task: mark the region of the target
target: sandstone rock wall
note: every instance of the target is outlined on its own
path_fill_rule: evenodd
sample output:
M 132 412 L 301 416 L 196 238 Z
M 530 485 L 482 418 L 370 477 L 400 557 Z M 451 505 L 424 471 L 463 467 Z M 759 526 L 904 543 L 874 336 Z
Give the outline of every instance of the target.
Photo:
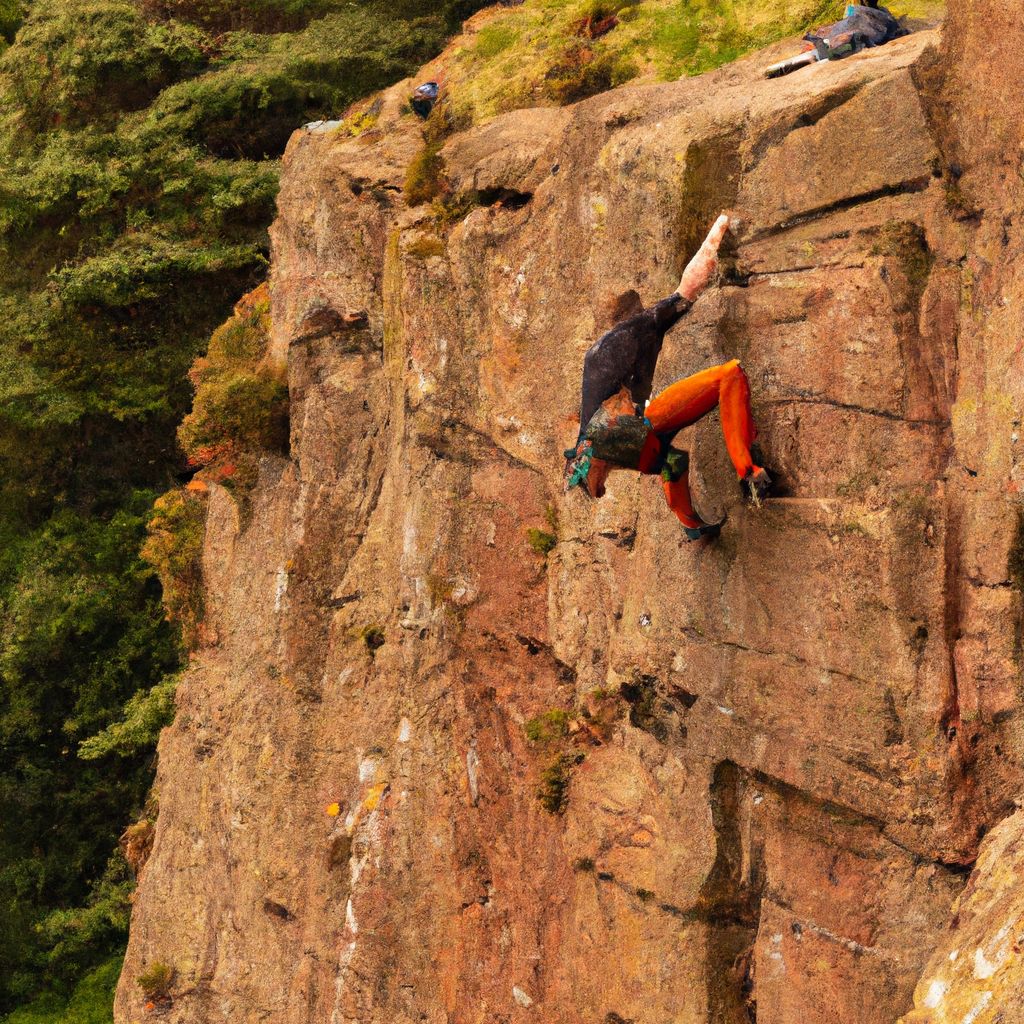
M 158 961 L 175 969 L 171 1001 L 152 1010 L 171 1022 L 658 1022 L 882 1024 L 904 1013 L 989 827 L 1009 812 L 1020 783 L 1019 593 L 1007 566 L 1014 563 L 1019 409 L 1019 128 L 1011 79 L 970 61 L 983 48 L 985 7 L 1012 23 L 1018 14 L 996 1 L 964 5 L 946 49 L 934 31 L 767 85 L 758 77 L 765 55 L 692 81 L 619 89 L 564 110 L 519 110 L 451 139 L 443 153 L 452 195 L 466 202 L 406 209 L 400 187 L 421 142 L 418 123 L 401 115 L 402 86 L 385 95 L 378 127 L 358 138 L 298 133 L 287 154 L 272 274 L 276 358 L 287 361 L 292 404 L 291 459 L 265 461 L 247 525 L 224 492 L 213 490 L 204 563 L 209 641 L 180 689 L 178 718 L 161 740 L 157 838 L 139 890 L 116 1018 L 147 1020 L 136 977 Z M 656 384 L 737 355 L 751 378 L 763 450 L 780 488 L 759 510 L 743 505 L 713 417 L 688 433 L 700 509 L 730 516 L 718 543 L 687 545 L 655 482 L 617 474 L 600 504 L 560 492 L 561 448 L 572 439 L 582 354 L 630 287 L 650 301 L 670 293 L 685 257 L 722 206 L 741 218 L 721 283 L 667 339 Z M 964 98 L 983 83 L 992 109 L 972 111 Z

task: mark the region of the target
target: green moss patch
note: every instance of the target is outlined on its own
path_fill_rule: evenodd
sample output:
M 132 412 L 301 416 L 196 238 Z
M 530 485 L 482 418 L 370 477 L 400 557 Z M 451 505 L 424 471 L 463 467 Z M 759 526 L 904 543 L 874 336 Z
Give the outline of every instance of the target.
M 892 221 L 883 226 L 871 251 L 873 255 L 887 256 L 895 260 L 906 281 L 908 302 L 915 308 L 920 301 L 928 282 L 936 258 L 928 246 L 923 226 L 905 221 Z
M 542 772 L 536 795 L 543 808 L 551 814 L 562 814 L 568 804 L 568 793 L 573 769 L 583 761 L 583 754 L 562 754 L 555 758 Z
M 406 254 L 414 259 L 423 260 L 444 255 L 447 249 L 444 242 L 440 237 L 429 235 L 423 235 L 408 245 L 405 250 Z
M 529 528 L 526 532 L 528 542 L 532 550 L 536 553 L 545 556 L 551 552 L 557 544 L 557 537 L 553 534 L 547 532 L 536 528 Z
M 408 166 L 403 190 L 408 206 L 416 206 L 429 201 L 442 194 L 446 187 L 443 158 L 440 156 L 441 142 L 428 142 Z
M 528 721 L 524 726 L 524 732 L 528 740 L 534 743 L 548 743 L 565 738 L 568 734 L 568 725 L 571 717 L 568 711 L 561 709 L 552 709 Z

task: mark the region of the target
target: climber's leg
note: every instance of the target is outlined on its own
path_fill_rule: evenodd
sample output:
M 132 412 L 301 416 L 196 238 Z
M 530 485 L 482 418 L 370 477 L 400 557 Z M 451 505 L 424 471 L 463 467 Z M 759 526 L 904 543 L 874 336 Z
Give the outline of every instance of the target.
M 756 429 L 751 411 L 749 382 L 742 369 L 736 361 L 722 380 L 720 399 L 721 422 L 726 446 L 739 478 L 746 485 L 752 498 L 757 502 L 769 493 L 772 481 L 765 469 L 756 465 L 751 456 L 751 447 L 756 437 Z
M 722 429 L 727 451 L 741 480 L 756 469 L 751 458 L 750 447 L 757 436 L 751 410 L 749 382 L 738 362 L 733 362 L 722 378 L 720 389 L 720 409 Z
M 697 421 L 718 404 L 721 379 L 731 363 L 701 371 L 674 383 L 658 394 L 646 408 L 645 413 L 653 431 L 658 434 L 673 434 Z
M 646 414 L 654 431 L 660 434 L 674 432 L 695 422 L 720 403 L 722 426 L 726 446 L 739 478 L 749 485 L 752 496 L 759 498 L 766 495 L 771 483 L 768 473 L 753 463 L 750 452 L 756 433 L 750 406 L 750 385 L 737 359 L 703 371 L 670 385 L 647 406 Z
M 723 521 L 716 524 L 705 523 L 694 509 L 688 481 L 688 453 L 675 449 L 670 449 L 661 472 L 663 487 L 667 503 L 683 525 L 685 534 L 689 540 L 697 540 L 704 537 L 714 537 L 718 535 Z

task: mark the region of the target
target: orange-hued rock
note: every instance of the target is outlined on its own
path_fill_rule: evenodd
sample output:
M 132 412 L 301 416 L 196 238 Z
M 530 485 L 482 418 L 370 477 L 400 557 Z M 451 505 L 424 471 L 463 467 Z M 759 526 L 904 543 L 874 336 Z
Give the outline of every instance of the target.
M 1024 885 L 1020 884 L 1024 859 L 1024 812 L 1019 811 L 999 824 L 984 842 L 974 871 L 954 907 L 950 922 L 915 992 L 914 1010 L 901 1019 L 899 1024 L 999 1024 L 1024 1019 Z
M 1004 66 L 978 65 L 987 11 L 1013 29 L 1014 4 L 980 0 L 961 4 L 947 45 L 932 31 L 768 84 L 761 55 L 696 79 L 618 89 L 565 109 L 520 110 L 454 136 L 442 152 L 451 189 L 478 204 L 405 207 L 405 169 L 422 147 L 421 123 L 402 111 L 409 82 L 386 92 L 372 137 L 297 133 L 286 155 L 272 265 L 272 358 L 288 366 L 291 457 L 265 457 L 244 523 L 223 488 L 211 483 L 204 572 L 207 639 L 179 690 L 177 719 L 161 738 L 156 841 L 138 892 L 115 1018 L 122 1024 L 146 1019 L 136 977 L 157 961 L 177 978 L 162 1019 L 179 1024 L 466 1024 L 537 1021 L 547 1024 L 890 1024 L 908 1010 L 986 831 L 1010 811 L 1021 778 L 1020 597 L 1015 579 L 1021 401 L 1021 261 L 1019 59 L 1007 43 Z M 737 356 L 749 375 L 764 457 L 779 486 L 759 510 L 743 504 L 714 415 L 685 434 L 699 510 L 728 519 L 716 543 L 687 544 L 655 481 L 615 472 L 601 502 L 561 492 L 562 449 L 573 440 L 583 352 L 635 289 L 647 304 L 670 293 L 691 250 L 722 207 L 739 219 L 720 287 L 709 290 L 666 341 L 655 386 Z M 987 135 L 971 102 L 980 88 L 997 129 Z

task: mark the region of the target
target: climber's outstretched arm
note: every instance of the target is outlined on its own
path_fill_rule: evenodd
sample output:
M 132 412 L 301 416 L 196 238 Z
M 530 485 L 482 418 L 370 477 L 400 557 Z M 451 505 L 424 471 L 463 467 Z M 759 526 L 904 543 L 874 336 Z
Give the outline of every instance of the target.
M 630 386 L 634 401 L 640 410 L 650 396 L 657 363 L 661 348 L 661 339 L 689 310 L 698 297 L 709 285 L 717 267 L 717 254 L 725 234 L 730 225 L 730 218 L 723 213 L 717 219 L 699 250 L 688 263 L 677 290 L 668 298 L 656 304 L 651 310 L 657 329 L 657 344 L 647 346 L 638 354 L 633 379 Z
M 708 285 L 717 267 L 717 255 L 726 232 L 730 225 L 730 218 L 725 214 L 720 214 L 699 250 L 688 263 L 681 278 L 677 292 L 692 305 Z

